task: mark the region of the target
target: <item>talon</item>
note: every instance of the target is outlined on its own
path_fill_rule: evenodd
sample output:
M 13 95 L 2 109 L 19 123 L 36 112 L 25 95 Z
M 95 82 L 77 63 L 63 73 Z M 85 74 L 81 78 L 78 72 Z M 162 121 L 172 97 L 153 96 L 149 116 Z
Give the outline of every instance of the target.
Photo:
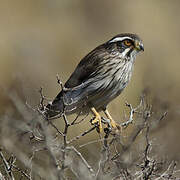
M 92 124 L 94 124 L 98 123 L 101 118 L 102 117 L 96 116 L 92 119 Z
M 112 127 L 113 128 L 117 128 L 117 124 L 112 118 L 110 122 L 110 123 Z
M 92 120 L 92 124 L 98 124 L 97 129 L 98 132 L 101 133 L 103 129 L 102 126 L 101 121 L 101 117 L 102 116 L 98 115 L 93 119 L 95 120 Z

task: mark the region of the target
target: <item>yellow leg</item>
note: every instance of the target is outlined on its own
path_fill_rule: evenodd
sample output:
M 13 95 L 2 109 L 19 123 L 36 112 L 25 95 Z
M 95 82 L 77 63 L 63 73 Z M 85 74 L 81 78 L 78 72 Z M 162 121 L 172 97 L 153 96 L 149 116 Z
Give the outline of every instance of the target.
M 110 121 L 110 123 L 113 129 L 114 128 L 121 129 L 120 125 L 117 124 L 113 119 L 110 114 L 108 110 L 106 109 L 104 112 L 107 117 Z
M 94 124 L 98 122 L 99 128 L 99 132 L 101 133 L 103 129 L 102 126 L 101 121 L 101 117 L 99 113 L 98 113 L 94 107 L 92 108 L 91 109 L 91 110 L 95 116 L 95 118 L 92 122 L 92 124 Z

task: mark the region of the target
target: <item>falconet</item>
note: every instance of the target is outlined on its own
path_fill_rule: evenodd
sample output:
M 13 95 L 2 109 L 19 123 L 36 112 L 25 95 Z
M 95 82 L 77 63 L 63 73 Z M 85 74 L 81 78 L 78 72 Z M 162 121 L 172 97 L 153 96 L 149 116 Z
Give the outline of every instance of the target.
M 77 66 L 76 68 L 67 81 L 64 86 L 64 90 L 60 92 L 53 101 L 53 102 L 47 105 L 46 110 L 46 114 L 47 118 L 51 118 L 64 113 L 68 115 L 73 113 L 84 114 L 90 112 L 94 115 L 94 119 L 92 122 L 93 124 L 98 123 L 98 128 L 99 132 L 102 132 L 102 128 L 101 117 L 99 113 L 101 111 L 103 111 L 110 122 L 109 125 L 113 128 L 119 128 L 120 126 L 115 122 L 107 109 L 107 105 L 114 99 L 121 94 L 121 93 L 130 81 L 136 56 L 139 52 L 144 51 L 142 40 L 135 34 L 125 33 L 123 34 L 119 34 L 114 37 L 106 42 L 100 45 L 93 50 L 84 57 Z

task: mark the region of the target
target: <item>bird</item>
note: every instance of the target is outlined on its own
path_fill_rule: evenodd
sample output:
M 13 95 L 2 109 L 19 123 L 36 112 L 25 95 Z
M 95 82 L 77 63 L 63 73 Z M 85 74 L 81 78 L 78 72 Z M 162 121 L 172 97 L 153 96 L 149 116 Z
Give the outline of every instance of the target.
M 100 134 L 103 130 L 101 117 L 100 113 L 102 110 L 109 121 L 109 126 L 113 129 L 119 129 L 120 125 L 113 119 L 106 106 L 115 98 L 120 95 L 129 82 L 131 78 L 136 57 L 139 52 L 144 51 L 144 46 L 141 39 L 137 34 L 129 33 L 123 33 L 115 36 L 106 42 L 98 46 L 85 56 L 79 63 L 69 78 L 64 85 L 63 89 L 59 93 L 52 102 L 49 103 L 46 107 L 46 117 L 49 118 L 60 116 L 64 113 L 67 115 L 76 113 L 77 114 L 83 114 L 91 112 L 95 116 L 91 124 L 98 124 L 98 131 Z

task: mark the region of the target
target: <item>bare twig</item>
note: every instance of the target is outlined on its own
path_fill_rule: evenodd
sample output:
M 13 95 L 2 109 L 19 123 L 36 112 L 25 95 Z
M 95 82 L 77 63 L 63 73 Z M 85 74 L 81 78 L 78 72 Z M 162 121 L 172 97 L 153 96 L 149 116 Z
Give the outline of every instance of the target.
M 176 162 L 174 161 L 172 161 L 169 165 L 167 169 L 168 170 L 165 170 L 162 174 L 158 175 L 156 175 L 160 177 L 156 178 L 156 180 L 163 179 L 178 179 L 175 177 L 173 178 L 173 175 L 175 171 L 176 166 Z
M 85 131 L 79 135 L 70 140 L 68 143 L 69 144 L 75 141 L 76 140 L 77 140 L 81 137 L 86 135 L 95 129 L 96 129 L 96 126 L 94 126 L 88 130 Z
M 95 179 L 100 180 L 111 179 L 116 180 L 123 179 L 121 180 L 144 179 L 146 180 L 155 178 L 160 179 L 175 179 L 175 174 L 176 162 L 169 163 L 167 168 L 162 167 L 163 171 L 157 171 L 160 164 L 157 158 L 152 157 L 153 151 L 150 150 L 153 148 L 149 135 L 153 120 L 160 122 L 167 115 L 167 111 L 158 119 L 153 119 L 153 115 L 151 111 L 151 106 L 146 103 L 146 102 L 143 96 L 138 106 L 134 107 L 128 103 L 125 104 L 128 109 L 128 116 L 122 126 L 126 129 L 129 125 L 133 123 L 132 129 L 124 137 L 124 132 L 120 133 L 116 132 L 108 126 L 111 120 L 102 118 L 102 121 L 107 127 L 101 135 L 100 139 L 92 141 L 88 141 L 76 148 L 71 145 L 84 136 L 86 136 L 92 132 L 97 128 L 96 124 L 89 129 L 84 131 L 78 135 L 69 139 L 70 131 L 69 127 L 74 127 L 83 122 L 89 114 L 87 114 L 80 119 L 81 111 L 71 123 L 66 115 L 66 100 L 65 95 L 67 90 L 57 75 L 57 82 L 59 85 L 63 94 L 63 108 L 62 113 L 52 118 L 47 118 L 45 113 L 46 109 L 45 100 L 47 100 L 42 88 L 40 90 L 40 99 L 38 108 L 32 108 L 30 105 L 24 106 L 24 104 L 17 95 L 12 94 L 11 100 L 22 117 L 22 122 L 28 125 L 26 132 L 20 133 L 23 137 L 19 138 L 14 135 L 16 131 L 8 126 L 2 126 L 11 129 L 7 132 L 11 132 L 3 139 L 3 144 L 9 152 L 13 152 L 17 159 L 12 156 L 11 155 L 8 161 L 6 157 L 0 150 L 0 158 L 3 162 L 1 166 L 0 179 L 12 179 L 16 172 L 21 177 L 32 180 L 37 178 L 42 179 L 60 179 L 64 180 L 68 178 L 66 171 L 71 171 L 78 180 L 93 180 Z M 88 156 L 93 166 L 90 166 L 89 162 L 84 158 L 78 149 L 87 145 L 98 142 L 101 146 L 100 159 L 92 162 L 91 156 Z M 145 141 L 145 146 L 141 156 L 134 151 L 136 143 L 134 143 L 137 137 L 141 138 L 137 143 L 141 143 L 141 148 Z M 61 117 L 64 124 L 61 131 L 52 120 L 58 118 Z M 13 120 L 12 126 L 14 124 L 16 115 L 9 118 L 8 116 L 5 122 Z M 18 130 L 24 130 L 23 126 L 19 120 L 18 123 Z M 20 169 L 16 163 L 19 161 L 25 166 Z M 39 130 L 40 137 L 37 137 L 35 131 Z M 31 113 L 24 108 L 28 106 L 31 110 Z M 94 148 L 93 151 L 98 154 L 100 152 Z M 18 143 L 22 145 L 22 147 L 18 147 Z M 28 138 L 23 139 L 24 135 Z M 45 160 L 44 156 L 49 160 Z M 94 167 L 98 167 L 96 171 Z M 98 155 L 93 157 L 98 157 Z
M 51 122 L 53 121 L 48 121 L 49 123 L 58 133 L 59 134 L 62 136 L 64 136 L 64 134 Z
M 135 112 L 135 110 L 132 106 L 132 105 L 126 102 L 126 104 L 125 102 L 126 106 L 130 108 L 130 112 L 129 119 L 125 122 L 120 125 L 125 128 L 128 127 L 129 124 L 133 123 L 133 115 Z
M 28 179 L 31 180 L 31 177 L 24 171 L 18 167 L 13 165 L 13 169 L 17 170 L 17 171 L 21 173 L 19 174 L 21 174 Z
M 1 180 L 5 180 L 5 178 L 0 171 L 0 178 Z
M 104 140 L 104 138 L 100 138 L 102 139 L 98 139 L 91 141 L 88 142 L 79 146 L 79 148 L 82 148 L 88 145 L 96 143 L 103 142 Z M 107 139 L 110 140 L 114 139 L 114 137 L 113 137 L 109 138 Z M 109 142 L 109 144 L 110 144 L 110 143 Z
M 14 175 L 13 176 L 11 165 L 10 166 L 3 154 L 1 148 L 0 150 L 0 156 L 3 162 L 4 168 L 10 180 L 15 180 Z
M 102 180 L 104 179 L 105 171 L 104 171 L 106 163 L 108 162 L 109 158 L 109 149 L 108 142 L 108 138 L 110 134 L 110 132 L 107 128 L 105 131 L 105 134 L 103 144 L 103 148 L 101 152 L 101 158 L 99 162 L 99 166 L 96 176 L 96 180 Z
M 125 122 L 121 124 L 122 127 L 127 128 L 129 124 L 132 124 L 133 122 L 133 117 L 134 113 L 139 113 L 139 111 L 138 111 L 141 107 L 142 109 L 143 100 L 144 102 L 143 98 L 142 96 L 139 104 L 137 107 L 133 108 L 132 105 L 127 102 L 125 102 L 125 104 L 128 108 L 129 107 L 130 110 L 129 119 Z
M 75 174 L 78 179 L 80 179 L 85 180 L 83 179 L 90 180 L 94 180 L 95 176 L 94 171 L 92 168 L 87 162 L 84 158 L 79 151 L 78 151 L 72 146 L 68 147 L 66 149 L 67 158 L 68 157 L 65 162 L 66 162 L 65 165 L 69 167 L 74 174 Z
M 89 113 L 86 114 L 81 120 L 77 121 L 77 120 L 79 117 L 81 113 L 81 110 L 78 115 L 76 117 L 72 122 L 70 125 L 80 124 L 82 122 L 88 117 Z
M 167 116 L 168 112 L 167 111 L 165 112 L 164 113 L 160 118 L 159 121 L 161 121 Z

